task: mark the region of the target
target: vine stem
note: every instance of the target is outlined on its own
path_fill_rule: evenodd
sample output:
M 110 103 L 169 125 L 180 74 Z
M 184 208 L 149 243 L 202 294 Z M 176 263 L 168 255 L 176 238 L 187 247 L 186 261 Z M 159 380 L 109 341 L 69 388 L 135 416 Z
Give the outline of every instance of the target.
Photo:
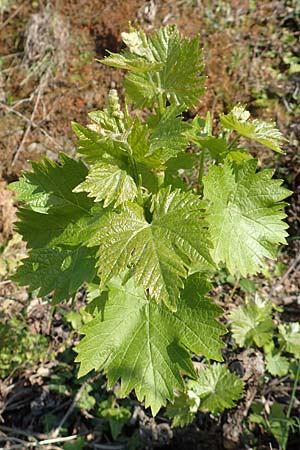
M 288 418 L 290 418 L 290 416 L 294 402 L 296 391 L 298 383 L 300 376 L 300 359 L 299 357 L 297 370 L 295 378 L 292 392 L 289 404 L 288 410 L 286 416 Z
M 198 183 L 198 193 L 201 194 L 203 190 L 203 180 L 202 182 L 204 171 L 205 152 L 205 149 L 202 149 L 200 154 L 199 163 Z
M 129 161 L 133 172 L 133 177 L 138 189 L 137 202 L 138 200 L 139 205 L 143 205 L 143 198 L 141 188 L 141 179 L 138 173 L 136 162 L 131 152 L 128 152 L 129 157 Z M 121 134 L 124 131 L 122 125 L 122 124 L 119 118 L 116 118 L 116 122 L 119 130 Z M 126 106 L 126 114 L 128 114 L 127 105 Z
M 237 135 L 229 144 L 227 148 L 230 149 L 233 147 L 236 142 L 240 139 L 241 135 L 239 134 L 238 134 Z
M 143 205 L 143 198 L 141 188 L 141 176 L 139 176 L 135 159 L 134 158 L 132 155 L 129 155 L 130 161 L 133 171 L 133 175 L 135 182 L 136 183 L 138 192 L 137 199 L 138 204 L 141 206 Z
M 164 102 L 163 95 L 161 91 L 161 82 L 160 77 L 158 72 L 157 71 L 156 76 L 157 84 L 159 92 L 158 93 L 158 102 L 159 110 L 160 114 L 162 114 L 164 110 L 165 107 Z

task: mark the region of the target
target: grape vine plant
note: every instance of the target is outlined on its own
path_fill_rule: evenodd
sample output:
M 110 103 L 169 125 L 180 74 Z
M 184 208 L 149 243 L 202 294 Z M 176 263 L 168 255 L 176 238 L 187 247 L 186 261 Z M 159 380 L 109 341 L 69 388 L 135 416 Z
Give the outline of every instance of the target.
M 29 254 L 17 270 L 15 280 L 44 296 L 51 294 L 53 305 L 74 297 L 80 287 L 85 284 L 88 292 L 86 310 L 94 317 L 80 330 L 84 336 L 76 348 L 80 377 L 95 369 L 105 373 L 110 387 L 120 380 L 122 397 L 134 390 L 138 399 L 156 415 L 162 406 L 174 401 L 174 393 L 183 391 L 186 379 L 195 379 L 197 375 L 192 358 L 194 354 L 204 356 L 208 360 L 222 361 L 222 337 L 227 331 L 218 320 L 223 310 L 208 297 L 211 278 L 223 263 L 231 274 L 238 272 L 244 277 L 260 272 L 267 258 L 275 259 L 278 244 L 286 244 L 287 234 L 283 201 L 291 192 L 282 186 L 282 180 L 274 179 L 272 170 L 260 168 L 258 160 L 251 156 L 251 141 L 256 141 L 278 153 L 282 153 L 283 136 L 273 123 L 252 119 L 245 106 L 238 104 L 227 114 L 221 115 L 217 135 L 213 134 L 212 118 L 208 112 L 204 120 L 198 116 L 188 122 L 184 117 L 184 112 L 196 105 L 204 91 L 203 57 L 198 38 L 188 39 L 182 36 L 175 26 L 167 26 L 148 36 L 140 29 L 132 28 L 121 36 L 126 47 L 120 54 L 110 53 L 101 63 L 127 71 L 124 81 L 125 101 L 121 102 L 115 89 L 109 92 L 105 109 L 89 113 L 91 123 L 86 127 L 74 122 L 73 127 L 78 139 L 78 160 L 61 153 L 58 163 L 45 159 L 31 163 L 32 169 L 11 185 L 18 195 L 20 204 L 17 230 L 28 244 Z M 238 398 L 242 389 L 239 384 L 234 398 Z M 227 377 L 213 364 L 213 371 Z M 226 405 L 232 405 L 229 397 Z

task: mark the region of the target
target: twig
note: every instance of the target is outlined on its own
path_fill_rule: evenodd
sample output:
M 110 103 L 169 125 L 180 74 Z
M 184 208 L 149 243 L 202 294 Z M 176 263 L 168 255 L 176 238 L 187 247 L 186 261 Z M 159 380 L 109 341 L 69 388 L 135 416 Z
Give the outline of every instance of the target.
M 13 433 L 18 435 L 25 436 L 29 438 L 31 438 L 35 441 L 37 441 L 37 435 L 34 435 L 27 432 L 26 431 L 13 428 L 4 425 L 0 425 L 0 430 L 4 432 Z
M 300 377 L 300 360 L 299 358 L 298 363 L 297 370 L 295 378 L 292 392 L 289 404 L 288 410 L 286 416 L 288 418 L 290 418 L 291 413 L 293 406 L 295 398 L 297 387 Z
M 237 278 L 231 291 L 227 298 L 227 301 L 231 301 L 239 285 L 240 279 L 240 274 L 238 274 Z
M 64 437 L 60 437 L 52 438 L 40 441 L 39 442 L 34 444 L 35 445 L 47 445 L 61 442 L 65 442 L 73 440 L 78 438 L 81 435 L 75 434 L 77 435 L 72 435 Z
M 57 438 L 59 434 L 60 430 L 66 421 L 73 411 L 83 392 L 86 387 L 91 381 L 92 380 L 86 380 L 81 386 L 77 392 L 69 408 L 61 420 L 59 424 L 54 430 L 51 434 L 53 438 Z
M 27 446 L 36 447 L 53 444 L 61 442 L 65 442 L 70 441 L 77 439 L 80 435 L 79 434 L 62 437 L 57 437 L 40 440 L 37 439 L 38 435 L 31 434 L 25 431 L 8 427 L 0 424 L 0 430 L 4 431 L 8 433 L 14 433 L 18 435 L 24 436 L 28 438 L 28 442 L 25 441 L 13 436 L 6 436 L 8 435 L 0 436 L 0 441 L 2 440 L 13 441 L 21 443 Z
M 290 266 L 280 279 L 275 283 L 270 291 L 270 296 L 272 296 L 276 290 L 278 286 L 280 286 L 285 279 L 290 275 L 290 273 L 294 271 L 300 261 L 300 253 L 299 253 Z
M 8 18 L 0 27 L 0 31 L 2 31 L 3 28 L 16 16 L 25 5 L 26 2 L 22 3 L 19 7 L 19 8 L 16 9 Z
M 230 149 L 234 146 L 236 142 L 240 139 L 241 135 L 238 133 L 236 137 L 230 142 L 227 148 Z
M 33 445 L 36 443 L 28 442 L 27 442 L 21 439 L 14 437 L 12 437 L 4 435 L 2 436 L 0 436 L 0 443 L 1 441 L 8 442 L 16 442 L 22 444 L 22 446 L 28 447 Z
M 9 107 L 6 105 L 2 103 L 0 103 L 0 107 L 4 108 L 8 112 L 10 112 L 16 115 L 21 118 L 33 127 L 39 129 L 53 144 L 58 145 L 58 143 L 46 132 L 44 128 L 43 128 L 38 124 L 36 122 L 32 121 L 29 119 L 24 115 L 18 111 L 11 107 Z
M 24 52 L 14 52 L 16 53 L 12 53 L 4 55 L 1 56 L 1 59 L 5 59 L 18 55 L 22 54 Z
M 33 110 L 28 124 L 24 134 L 21 142 L 18 148 L 13 157 L 12 162 L 12 167 L 15 164 L 21 151 L 22 151 L 24 144 L 27 138 L 32 126 L 33 120 L 35 116 L 42 93 L 43 88 L 44 86 L 42 82 L 41 81 L 37 92 L 37 96 Z
M 10 280 L 3 280 L 5 281 L 0 281 L 0 286 L 12 283 L 12 281 Z

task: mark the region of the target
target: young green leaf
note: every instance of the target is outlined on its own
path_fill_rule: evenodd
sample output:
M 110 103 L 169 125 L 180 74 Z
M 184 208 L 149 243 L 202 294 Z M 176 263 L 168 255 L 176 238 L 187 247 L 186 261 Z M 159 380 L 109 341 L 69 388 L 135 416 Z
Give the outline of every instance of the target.
M 189 279 L 178 303 L 177 313 L 173 313 L 163 305 L 159 305 L 149 300 L 141 287 L 134 287 L 133 279 L 124 284 L 121 279 L 113 279 L 109 284 L 109 290 L 108 299 L 103 308 L 102 312 L 95 319 L 84 326 L 82 330 L 85 336 L 76 348 L 78 355 L 76 360 L 81 363 L 79 373 L 80 377 L 92 370 L 103 370 L 107 376 L 109 387 L 121 379 L 121 386 L 120 395 L 124 397 L 134 388 L 139 401 L 145 400 L 145 407 L 150 406 L 154 415 L 165 405 L 167 400 L 174 400 L 174 389 L 183 390 L 182 372 L 191 376 L 195 375 L 190 352 L 201 353 L 207 357 L 222 360 L 220 350 L 221 346 L 220 335 L 224 334 L 225 328 L 214 319 L 221 313 L 221 309 L 197 293 L 198 277 L 194 276 Z
M 125 44 L 129 47 L 129 51 L 121 52 L 121 56 L 113 53 L 100 62 L 110 66 L 123 68 L 129 70 L 124 82 L 126 93 L 130 100 L 134 102 L 137 107 L 153 107 L 158 98 L 162 98 L 162 105 L 165 106 L 167 101 L 171 104 L 179 105 L 194 106 L 203 92 L 203 63 L 202 52 L 199 48 L 199 38 L 189 39 L 182 37 L 174 26 L 162 28 L 151 36 L 147 36 L 140 30 L 131 29 L 129 33 L 122 34 Z
M 272 375 L 281 377 L 286 375 L 288 373 L 289 367 L 289 361 L 286 357 L 282 356 L 278 353 L 271 352 L 266 355 L 266 367 L 267 369 Z
M 159 155 L 160 159 L 164 162 L 182 152 L 183 152 L 189 143 L 188 138 L 185 133 L 189 127 L 188 123 L 183 121 L 181 116 L 182 108 L 175 106 L 170 106 L 166 108 L 161 117 L 157 114 L 149 117 L 147 122 L 151 132 L 150 137 L 150 145 L 148 155 Z
M 172 427 L 184 427 L 189 424 L 192 423 L 198 410 L 200 403 L 200 398 L 195 392 L 190 389 L 186 389 L 186 391 L 180 392 L 175 395 L 174 403 L 168 404 L 166 412 L 167 416 L 172 420 Z
M 279 444 L 281 449 L 284 450 L 286 449 L 289 435 L 289 431 L 291 424 L 292 419 L 287 417 L 284 411 L 284 406 L 278 403 L 274 403 L 271 408 L 268 420 L 269 424 L 269 429 Z
M 122 407 L 118 405 L 113 397 L 109 397 L 108 399 L 100 403 L 98 410 L 98 415 L 108 420 L 111 431 L 112 436 L 115 441 L 120 434 L 124 425 L 128 422 L 131 416 L 130 410 L 126 408 Z
M 275 122 L 270 122 L 270 123 L 256 119 L 249 121 L 250 113 L 246 110 L 244 106 L 240 105 L 233 108 L 233 109 L 228 115 L 221 115 L 220 121 L 223 128 L 227 129 L 234 130 L 243 136 L 258 142 L 267 147 L 279 153 L 283 153 L 282 148 L 281 148 L 284 141 L 286 141 L 282 134 L 276 127 Z
M 133 120 L 129 118 L 125 121 L 120 119 L 118 128 L 115 117 L 113 117 L 113 126 L 109 121 L 110 117 L 107 109 L 88 115 L 95 123 L 86 128 L 79 124 L 73 123 L 73 129 L 79 138 L 78 145 L 78 154 L 84 158 L 87 163 L 96 165 L 100 163 L 117 166 L 121 169 L 126 170 L 131 176 L 133 171 L 132 162 L 132 157 L 136 163 L 149 168 L 156 168 L 161 166 L 169 157 L 170 150 L 166 150 L 162 147 L 157 151 L 150 154 L 150 150 L 149 129 L 147 124 L 143 123 L 137 118 Z M 108 119 L 104 120 L 103 115 Z
M 92 165 L 89 173 L 85 181 L 78 185 L 72 192 L 87 192 L 89 197 L 95 197 L 95 201 L 104 201 L 104 208 L 114 202 L 114 206 L 116 207 L 128 201 L 133 201 L 137 195 L 137 187 L 132 177 L 125 171 L 114 165 L 103 163 L 99 163 Z
M 74 122 L 72 125 L 74 131 L 79 139 L 78 144 L 78 154 L 84 158 L 87 163 L 96 163 L 103 160 L 109 163 L 115 163 L 124 164 L 126 161 L 126 153 L 128 150 L 128 131 L 124 130 L 124 132 L 120 131 L 119 129 L 111 131 L 110 129 L 107 130 L 97 125 L 91 125 L 87 128 Z
M 213 243 L 212 257 L 216 263 L 224 262 L 232 275 L 238 270 L 243 277 L 258 272 L 263 267 L 265 258 L 275 259 L 275 252 L 277 244 L 286 244 L 286 238 L 288 225 L 282 220 L 287 216 L 281 209 L 286 205 L 280 201 L 290 195 L 290 191 L 281 186 L 282 181 L 272 179 L 272 170 L 263 170 L 256 173 L 257 160 L 251 159 L 240 165 L 235 165 L 226 160 L 224 166 L 214 166 L 210 168 L 208 176 L 203 178 L 204 190 L 204 198 L 210 202 L 207 212 L 207 220 L 209 224 L 209 229 Z
M 272 306 L 271 302 L 262 300 L 257 296 L 256 296 L 255 300 L 247 303 L 232 311 L 230 315 L 231 328 L 234 339 L 240 347 L 247 347 L 254 344 L 261 348 L 272 339 L 273 335 L 274 325 L 272 319 Z
M 279 334 L 279 342 L 285 351 L 294 354 L 298 358 L 300 358 L 300 322 L 293 322 L 291 323 L 283 323 L 278 326 Z
M 193 390 L 200 398 L 200 410 L 207 411 L 214 413 L 219 413 L 224 411 L 225 409 L 234 407 L 236 405 L 236 401 L 242 397 L 244 385 L 243 380 L 237 375 L 229 371 L 224 364 L 219 364 L 215 363 L 210 366 L 199 370 L 197 381 L 189 381 L 189 388 Z
M 78 146 L 78 153 L 89 163 L 97 163 L 102 160 L 109 162 L 124 161 L 124 154 L 130 153 L 130 147 L 128 144 L 128 134 L 133 122 L 133 120 L 127 115 L 125 118 L 121 109 L 117 91 L 111 90 L 107 99 L 107 106 L 102 110 L 89 113 L 89 118 L 93 121 L 87 128 L 77 123 L 73 123 L 73 129 L 79 139 Z
M 206 227 L 203 217 L 203 210 L 204 204 L 193 193 L 182 193 L 178 190 L 171 192 L 170 188 L 160 190 L 152 199 L 152 211 L 153 217 L 150 224 L 145 218 L 143 208 L 135 204 L 128 204 L 121 213 L 112 213 L 101 221 L 101 227 L 89 241 L 89 245 L 94 246 L 99 245 L 99 257 L 98 266 L 102 290 L 111 278 L 124 271 L 130 264 L 131 268 L 128 276 L 133 276 L 137 284 L 149 290 L 149 295 L 158 302 L 163 302 L 172 309 L 176 309 L 176 301 L 179 295 L 179 291 L 183 286 L 183 280 L 188 276 L 188 268 L 192 262 L 198 262 L 208 266 L 211 262 L 209 251 L 209 242 L 206 235 Z

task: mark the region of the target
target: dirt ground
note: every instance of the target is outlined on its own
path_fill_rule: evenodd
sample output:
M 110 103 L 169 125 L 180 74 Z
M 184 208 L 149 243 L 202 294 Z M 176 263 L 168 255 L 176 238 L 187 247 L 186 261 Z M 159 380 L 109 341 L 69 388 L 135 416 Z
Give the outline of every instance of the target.
M 206 61 L 207 88 L 196 109 L 189 114 L 192 118 L 196 113 L 203 117 L 208 109 L 214 118 L 238 102 L 246 103 L 253 116 L 274 120 L 287 139 L 284 155 L 274 161 L 270 152 L 254 145 L 253 151 L 260 156 L 263 165 L 274 168 L 277 176 L 285 179 L 287 187 L 295 192 L 286 210 L 290 229 L 289 246 L 280 252 L 279 259 L 284 269 L 273 278 L 258 278 L 261 293 L 277 304 L 285 306 L 284 313 L 286 320 L 300 320 L 300 118 L 300 1 L 234 0 L 230 1 L 202 0 L 90 0 L 22 1 L 4 0 L 0 5 L 0 274 L 0 293 L 1 309 L 10 319 L 23 316 L 31 335 L 51 336 L 50 354 L 71 346 L 68 327 L 63 320 L 63 311 L 56 311 L 49 329 L 50 307 L 44 300 L 28 297 L 27 289 L 19 289 L 9 279 L 19 261 L 26 253 L 25 247 L 15 235 L 13 229 L 16 213 L 13 195 L 7 188 L 8 183 L 17 179 L 23 170 L 29 167 L 28 160 L 38 160 L 43 155 L 55 160 L 61 151 L 75 156 L 76 140 L 71 128 L 71 121 L 87 123 L 87 112 L 103 108 L 108 89 L 115 88 L 122 93 L 122 71 L 103 66 L 96 60 L 104 57 L 107 49 L 116 52 L 122 48 L 120 33 L 128 28 L 128 23 L 140 25 L 149 33 L 162 25 L 177 24 L 181 32 L 189 37 L 199 34 Z M 56 369 L 57 361 L 46 359 L 36 361 L 36 365 L 0 381 L 0 431 L 7 432 L 8 439 L 5 449 L 23 448 L 27 432 L 36 433 L 40 438 L 47 435 L 42 417 L 45 410 L 63 416 L 70 406 L 70 399 L 62 401 L 48 392 L 43 380 Z M 144 429 L 146 448 L 193 449 L 253 448 L 249 437 L 232 444 L 224 441 L 223 423 L 201 416 L 194 424 L 184 429 L 165 432 L 160 422 L 148 422 L 139 418 L 140 429 Z M 93 433 L 87 414 L 70 422 L 68 433 Z M 226 285 L 214 292 L 217 301 L 228 308 L 228 292 L 231 288 Z M 100 441 L 88 448 L 121 449 L 123 444 Z M 267 438 L 261 430 L 255 449 L 270 449 Z M 14 436 L 22 442 L 9 440 L 10 429 L 26 430 L 25 435 Z M 299 435 L 290 440 L 289 450 L 300 449 Z M 230 300 L 238 304 L 243 301 L 238 290 Z M 136 425 L 132 423 L 125 432 L 129 435 Z

